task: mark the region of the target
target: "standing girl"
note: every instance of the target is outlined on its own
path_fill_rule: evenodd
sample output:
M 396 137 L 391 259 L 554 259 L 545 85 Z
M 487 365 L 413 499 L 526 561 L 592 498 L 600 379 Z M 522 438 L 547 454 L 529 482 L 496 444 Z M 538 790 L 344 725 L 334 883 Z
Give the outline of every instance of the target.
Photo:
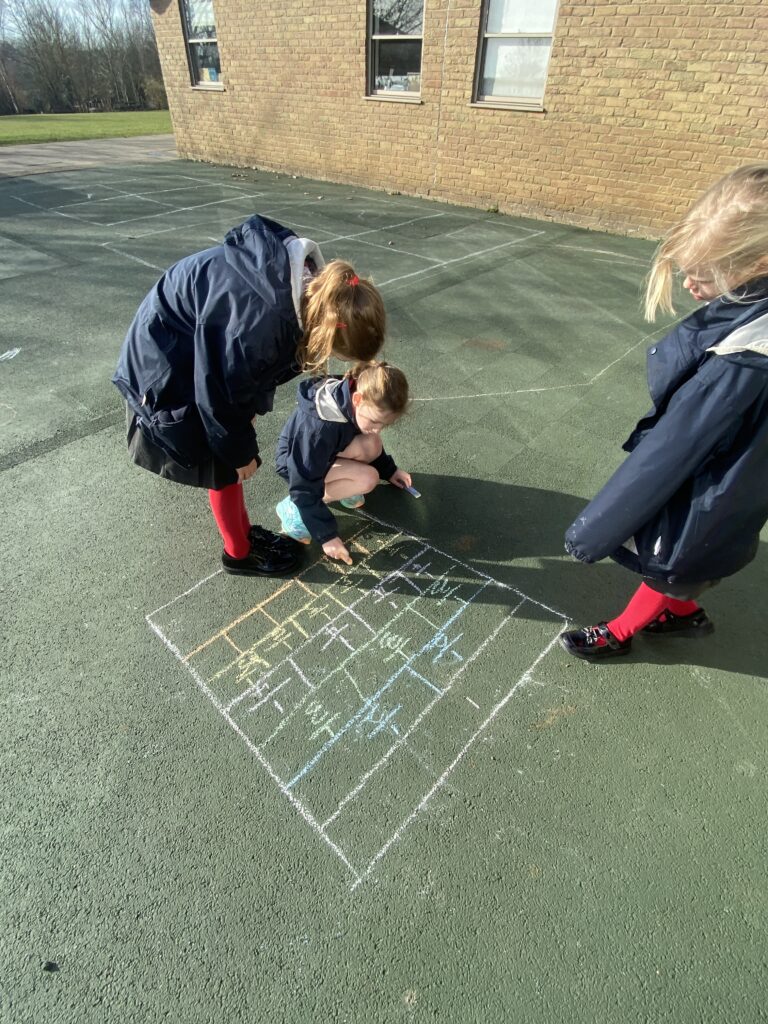
M 746 566 L 757 554 L 760 531 L 768 519 L 768 164 L 741 168 L 721 179 L 700 198 L 659 247 L 649 277 L 646 296 L 646 317 L 652 320 L 658 307 L 671 312 L 672 273 L 679 267 L 690 295 L 706 304 L 684 320 L 648 352 L 648 380 L 653 406 L 623 446 L 630 455 L 567 531 L 566 550 L 589 564 L 608 556 L 643 577 L 641 585 L 618 618 L 561 634 L 561 645 L 572 655 L 591 660 L 630 653 L 634 633 L 656 638 L 703 636 L 715 627 L 696 600 L 703 591 Z
M 358 278 L 350 264 L 337 260 L 326 264 L 315 243 L 264 217 L 253 216 L 227 234 L 223 244 L 184 258 L 166 271 L 141 304 L 122 347 L 114 382 L 127 402 L 129 451 L 136 464 L 175 482 L 207 489 L 213 514 L 225 545 L 221 561 L 226 572 L 245 575 L 268 575 L 290 571 L 298 562 L 296 545 L 258 526 L 252 526 L 246 510 L 242 485 L 261 465 L 253 419 L 272 410 L 275 388 L 305 370 L 317 372 L 332 355 L 345 360 L 372 359 L 384 343 L 385 314 L 380 292 L 368 281 Z
M 408 384 L 403 372 L 383 361 L 357 364 L 343 377 L 316 378 L 299 384 L 297 408 L 283 429 L 278 442 L 276 464 L 279 475 L 289 484 L 289 495 L 279 503 L 276 510 L 285 534 L 302 543 L 319 542 L 327 556 L 352 564 L 349 551 L 339 537 L 337 523 L 326 504 L 336 500 L 349 509 L 364 505 L 365 494 L 376 488 L 380 477 L 401 488 L 411 486 L 411 475 L 398 469 L 392 458 L 384 451 L 380 435 L 382 429 L 400 418 L 408 405 Z

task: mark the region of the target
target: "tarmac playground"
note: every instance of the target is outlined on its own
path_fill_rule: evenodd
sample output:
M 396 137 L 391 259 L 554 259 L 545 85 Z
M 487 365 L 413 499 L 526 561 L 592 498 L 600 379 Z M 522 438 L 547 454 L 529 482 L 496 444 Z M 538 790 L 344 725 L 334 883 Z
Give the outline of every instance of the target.
M 2 581 L 2 905 L 0 1006 L 12 1024 L 151 1022 L 558 1022 L 754 1022 L 766 1019 L 768 661 L 765 642 L 766 553 L 705 600 L 718 632 L 702 641 L 636 642 L 632 656 L 594 667 L 570 659 L 555 642 L 565 622 L 592 623 L 621 609 L 635 581 L 611 562 L 585 568 L 563 552 L 563 531 L 623 457 L 619 446 L 649 404 L 644 377 L 645 349 L 669 327 L 644 323 L 639 301 L 653 243 L 270 173 L 171 161 L 17 177 L 0 182 Z M 329 564 L 314 545 L 295 579 L 241 579 L 222 574 L 219 541 L 204 492 L 171 485 L 131 466 L 124 450 L 124 411 L 110 379 L 124 333 L 144 293 L 171 261 L 220 241 L 228 229 L 256 211 L 290 225 L 380 284 L 390 317 L 386 357 L 408 373 L 414 408 L 383 440 L 424 496 L 419 501 L 382 485 L 359 512 L 336 511 L 356 564 Z M 252 519 L 274 528 L 283 487 L 269 458 L 296 391 L 290 383 L 257 428 L 265 464 L 245 488 Z

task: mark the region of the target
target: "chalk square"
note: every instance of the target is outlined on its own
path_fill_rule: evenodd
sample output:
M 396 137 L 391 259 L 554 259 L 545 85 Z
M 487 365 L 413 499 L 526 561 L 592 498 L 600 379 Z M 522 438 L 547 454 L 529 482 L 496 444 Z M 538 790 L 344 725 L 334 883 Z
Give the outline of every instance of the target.
M 283 794 L 351 873 L 354 887 L 367 877 L 441 786 L 477 738 L 512 697 L 530 681 L 532 668 L 550 651 L 561 628 L 564 616 L 415 537 L 363 514 L 365 525 L 352 536 L 359 555 L 353 571 L 317 562 L 287 584 L 261 580 L 260 600 L 253 604 L 253 590 L 223 589 L 216 573 L 146 618 L 156 633 L 189 668 L 197 682 L 240 735 Z M 193 663 L 215 666 L 222 657 L 220 641 L 232 644 L 247 621 L 251 645 L 205 680 Z M 527 600 L 535 605 L 536 627 L 514 615 Z M 331 620 L 309 613 L 330 599 L 339 609 Z M 498 686 L 499 640 L 502 644 L 509 685 Z M 236 677 L 228 692 L 241 691 L 226 703 L 219 695 L 228 672 Z M 186 658 L 172 631 L 198 641 Z M 221 598 L 214 623 L 209 609 L 214 594 Z M 248 658 L 258 669 L 249 676 Z

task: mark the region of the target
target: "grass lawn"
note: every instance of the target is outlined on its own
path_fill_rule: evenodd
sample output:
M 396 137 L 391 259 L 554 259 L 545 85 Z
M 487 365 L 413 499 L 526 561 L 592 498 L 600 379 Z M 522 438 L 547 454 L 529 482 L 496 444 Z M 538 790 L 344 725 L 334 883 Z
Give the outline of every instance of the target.
M 126 137 L 142 135 L 171 133 L 172 129 L 169 112 L 163 111 L 148 111 L 86 114 L 14 115 L 0 117 L 0 146 L 4 145 L 104 138 Z

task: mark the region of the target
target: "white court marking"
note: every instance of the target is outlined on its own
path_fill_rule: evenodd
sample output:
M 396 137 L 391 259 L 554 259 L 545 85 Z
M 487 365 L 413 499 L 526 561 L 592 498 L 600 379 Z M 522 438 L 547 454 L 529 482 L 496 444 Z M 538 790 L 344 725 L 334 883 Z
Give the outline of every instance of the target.
M 188 670 L 196 684 L 248 748 L 309 827 L 346 866 L 353 890 L 370 875 L 442 786 L 504 706 L 529 683 L 539 662 L 550 652 L 567 617 L 427 543 L 424 540 L 363 513 L 359 530 L 348 542 L 368 553 L 349 570 L 321 560 L 231 619 L 217 599 L 223 576 L 220 569 L 145 617 L 150 628 Z M 542 635 L 549 637 L 499 699 L 486 667 L 475 667 L 504 631 L 514 627 L 516 613 L 527 602 L 552 616 Z M 433 771 L 420 751 L 438 738 L 438 755 L 446 767 Z M 197 608 L 206 616 L 205 637 L 192 630 Z M 518 643 L 521 669 L 529 660 Z M 375 781 L 388 795 L 383 803 Z

